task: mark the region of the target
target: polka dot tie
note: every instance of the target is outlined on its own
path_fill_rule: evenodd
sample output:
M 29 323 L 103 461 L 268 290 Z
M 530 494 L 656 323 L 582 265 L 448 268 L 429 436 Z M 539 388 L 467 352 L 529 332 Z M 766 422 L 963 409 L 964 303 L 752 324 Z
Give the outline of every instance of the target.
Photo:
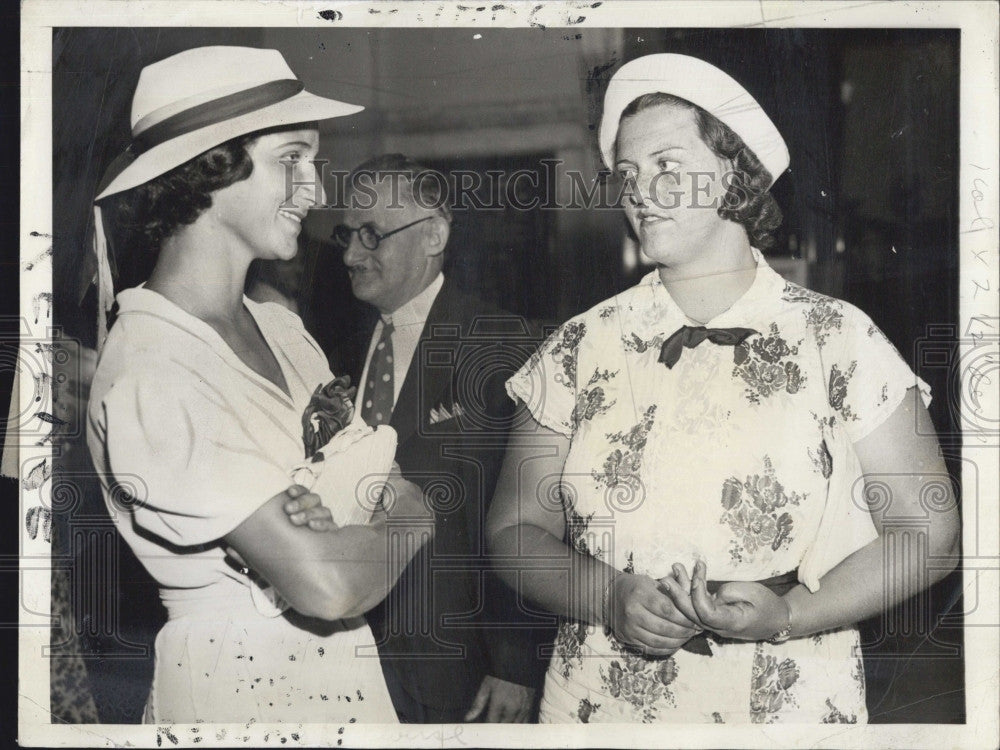
M 368 371 L 361 414 L 363 420 L 370 426 L 375 426 L 388 423 L 391 417 L 394 404 L 393 351 L 391 337 L 394 329 L 392 323 L 388 321 L 383 323 L 382 331 L 372 356 Z

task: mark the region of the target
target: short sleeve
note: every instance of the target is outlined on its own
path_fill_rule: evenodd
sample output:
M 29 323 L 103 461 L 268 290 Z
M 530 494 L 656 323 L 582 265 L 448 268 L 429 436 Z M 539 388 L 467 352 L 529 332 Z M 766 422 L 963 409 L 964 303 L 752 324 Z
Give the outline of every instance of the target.
M 827 373 L 829 405 L 839 417 L 850 440 L 855 443 L 867 436 L 883 423 L 901 403 L 907 391 L 914 387 L 918 388 L 925 406 L 930 404 L 931 394 L 929 385 L 918 377 L 881 330 L 860 310 L 845 304 L 843 321 L 840 329 L 830 343 L 834 355 Z
M 189 374 L 167 365 L 154 373 L 149 369 L 117 379 L 102 401 L 99 419 L 109 484 L 117 481 L 135 497 L 132 509 L 135 525 L 176 546 L 202 545 L 223 538 L 272 497 L 285 490 L 292 483 L 286 469 L 277 463 L 255 432 L 236 408 L 227 402 L 223 393 L 209 391 L 205 385 Z
M 528 361 L 506 384 L 508 394 L 514 399 L 523 403 L 535 419 L 542 425 L 568 437 L 572 436 L 574 429 L 572 418 L 577 394 L 576 372 L 581 343 L 586 335 L 586 323 L 579 319 L 571 319 L 553 332 Z

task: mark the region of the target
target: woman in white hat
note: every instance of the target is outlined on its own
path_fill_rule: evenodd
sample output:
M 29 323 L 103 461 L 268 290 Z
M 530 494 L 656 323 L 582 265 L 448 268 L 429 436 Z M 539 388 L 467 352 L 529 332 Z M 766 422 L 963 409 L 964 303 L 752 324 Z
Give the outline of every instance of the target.
M 635 286 L 564 323 L 507 386 L 526 407 L 524 426 L 513 436 L 489 521 L 494 553 L 531 558 L 541 569 L 520 577 L 525 596 L 562 617 L 540 710 L 543 722 L 866 722 L 864 674 L 856 624 L 938 580 L 956 563 L 959 524 L 956 505 L 925 405 L 930 393 L 866 315 L 854 307 L 782 280 L 762 258 L 781 213 L 767 189 L 789 164 L 784 140 L 757 102 L 733 78 L 699 59 L 671 54 L 638 58 L 615 73 L 605 97 L 600 143 L 605 163 L 626 181 L 625 213 L 643 251 L 658 267 Z M 934 570 L 922 558 L 893 554 L 892 518 L 918 519 Z
M 132 105 L 132 144 L 97 200 L 102 313 L 112 298 L 100 208 L 107 209 L 145 244 L 129 250 L 158 252 L 155 268 L 145 285 L 119 293 L 117 318 L 105 341 L 90 394 L 88 441 L 110 510 L 124 538 L 158 583 L 169 619 L 155 641 L 155 674 L 144 717 L 145 722 L 392 722 L 396 719 L 363 612 L 381 600 L 409 558 L 386 561 L 385 522 L 331 529 L 328 511 L 290 479 L 290 470 L 304 458 L 303 412 L 314 406 L 314 389 L 333 380 L 325 357 L 297 317 L 277 304 L 257 304 L 242 295 L 251 260 L 293 258 L 305 212 L 326 199 L 313 163 L 318 147 L 317 120 L 351 114 L 361 108 L 307 93 L 277 51 L 234 47 L 208 47 L 188 50 L 143 69 Z M 418 488 L 396 475 L 389 481 L 400 508 L 418 518 L 424 514 Z M 267 591 L 275 591 L 293 608 L 286 611 Z

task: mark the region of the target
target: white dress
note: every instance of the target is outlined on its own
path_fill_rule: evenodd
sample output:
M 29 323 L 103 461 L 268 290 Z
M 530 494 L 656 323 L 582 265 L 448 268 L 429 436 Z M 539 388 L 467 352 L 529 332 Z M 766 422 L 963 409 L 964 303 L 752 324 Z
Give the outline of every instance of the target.
M 916 384 L 928 399 L 930 394 L 868 317 L 852 306 L 784 281 L 755 250 L 758 267 L 752 287 L 728 310 L 705 326 L 751 328 L 758 332 L 736 347 L 705 342 L 684 351 L 671 370 L 657 360 L 664 340 L 688 322 L 654 272 L 634 287 L 563 324 L 508 384 L 509 393 L 525 403 L 539 423 L 572 439 L 560 490 L 574 547 L 624 570 L 661 578 L 679 561 L 690 571 L 698 558 L 706 561 L 710 580 L 759 580 L 798 570 L 798 579 L 815 592 L 823 573 L 877 536 L 865 503 L 854 444 L 882 423 Z M 643 658 L 593 626 L 563 619 L 546 679 L 541 721 L 706 722 L 866 722 L 864 680 L 857 630 L 849 627 L 780 644 L 710 640 L 711 657 L 682 650 L 667 659 Z
M 363 617 L 301 628 L 269 605 L 258 586 L 225 562 L 220 540 L 271 498 L 291 485 L 289 470 L 304 459 L 301 417 L 316 386 L 332 380 L 325 357 L 298 317 L 276 304 L 244 301 L 280 365 L 292 397 L 246 367 L 213 329 L 153 291 L 138 287 L 117 295 L 120 311 L 101 356 L 92 387 L 89 414 L 88 444 L 101 477 L 107 507 L 126 541 L 158 584 L 169 619 L 156 638 L 154 678 L 144 717 L 145 722 L 396 722 L 396 717 L 383 678 L 371 633 Z

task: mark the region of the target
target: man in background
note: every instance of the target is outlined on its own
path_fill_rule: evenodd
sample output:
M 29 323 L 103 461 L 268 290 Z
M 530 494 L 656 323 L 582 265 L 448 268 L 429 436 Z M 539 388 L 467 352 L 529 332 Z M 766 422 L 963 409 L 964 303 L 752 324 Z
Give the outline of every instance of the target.
M 384 602 L 367 615 L 378 643 L 384 673 L 401 722 L 444 723 L 467 721 L 531 722 L 546 662 L 540 647 L 551 643 L 553 629 L 539 626 L 546 618 L 525 613 L 511 590 L 489 572 L 483 530 L 515 408 L 503 384 L 524 360 L 505 342 L 528 333 L 525 323 L 456 288 L 441 272 L 452 219 L 441 179 L 400 153 L 371 159 L 354 170 L 345 221 L 334 230 L 334 240 L 344 254 L 354 296 L 372 307 L 370 320 L 361 328 L 357 406 L 369 425 L 389 424 L 399 433 L 396 459 L 406 477 L 421 486 L 435 510 L 436 538 L 418 554 Z

